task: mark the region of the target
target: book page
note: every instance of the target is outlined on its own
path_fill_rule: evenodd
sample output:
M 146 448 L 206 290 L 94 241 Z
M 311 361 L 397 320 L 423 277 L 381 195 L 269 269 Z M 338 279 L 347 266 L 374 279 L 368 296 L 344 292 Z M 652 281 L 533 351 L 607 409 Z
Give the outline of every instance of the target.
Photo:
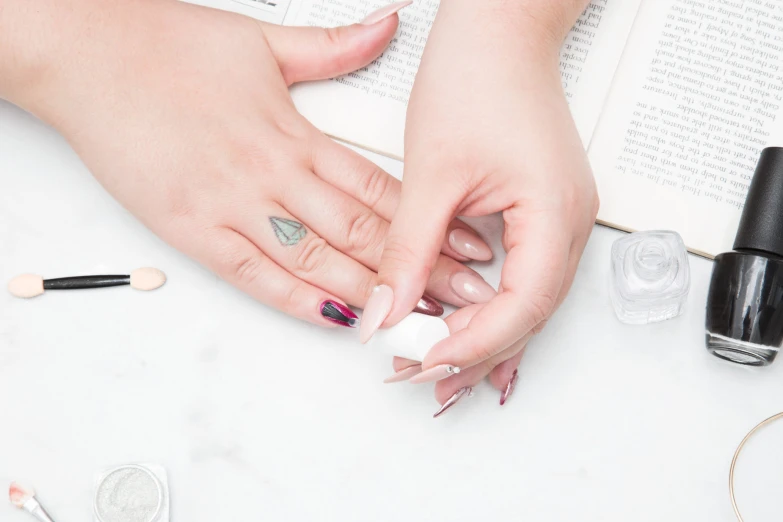
M 282 24 L 285 18 L 291 4 L 298 0 L 183 0 L 189 3 L 234 12 L 255 18 L 269 23 Z
M 292 95 L 299 110 L 319 128 L 328 134 L 371 150 L 399 158 L 403 157 L 405 114 L 410 93 L 423 50 L 439 5 L 438 0 L 415 0 L 413 4 L 400 11 L 400 27 L 389 47 L 378 59 L 364 69 L 335 79 L 296 86 L 292 90 Z M 564 86 L 579 130 L 585 144 L 589 143 L 641 0 L 592 0 L 563 45 L 560 68 Z M 376 0 L 301 0 L 290 7 L 285 25 L 334 26 L 357 22 L 370 12 L 389 3 Z
M 783 1 L 737 0 L 726 2 L 687 0 L 645 0 L 610 94 L 610 102 L 602 116 L 589 152 L 602 202 L 598 220 L 629 230 L 672 229 L 680 232 L 691 251 L 711 256 L 731 249 L 747 191 L 761 149 L 774 141 L 772 131 L 783 117 Z

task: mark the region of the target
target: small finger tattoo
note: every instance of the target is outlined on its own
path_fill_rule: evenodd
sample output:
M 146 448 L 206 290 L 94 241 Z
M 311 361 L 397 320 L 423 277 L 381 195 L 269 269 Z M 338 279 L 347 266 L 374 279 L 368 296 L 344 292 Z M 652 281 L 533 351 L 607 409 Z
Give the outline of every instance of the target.
M 269 219 L 276 236 L 282 245 L 287 246 L 293 246 L 299 243 L 305 236 L 307 231 L 303 224 L 292 220 L 275 217 L 270 217 Z

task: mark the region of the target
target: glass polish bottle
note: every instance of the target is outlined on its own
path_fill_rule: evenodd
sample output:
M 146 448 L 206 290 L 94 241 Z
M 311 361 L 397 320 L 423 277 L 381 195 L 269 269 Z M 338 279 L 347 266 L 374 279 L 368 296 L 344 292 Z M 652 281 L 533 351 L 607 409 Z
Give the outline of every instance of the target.
M 764 367 L 772 363 L 783 345 L 783 148 L 771 147 L 763 150 L 750 186 L 732 251 L 718 255 L 715 260 L 708 297 L 706 316 L 706 348 L 717 357 L 740 364 Z
M 638 325 L 659 322 L 677 317 L 684 311 L 690 287 L 690 275 L 688 253 L 680 235 L 672 231 L 643 231 L 624 236 L 613 243 L 611 254 L 611 275 L 610 294 L 615 313 L 622 323 Z

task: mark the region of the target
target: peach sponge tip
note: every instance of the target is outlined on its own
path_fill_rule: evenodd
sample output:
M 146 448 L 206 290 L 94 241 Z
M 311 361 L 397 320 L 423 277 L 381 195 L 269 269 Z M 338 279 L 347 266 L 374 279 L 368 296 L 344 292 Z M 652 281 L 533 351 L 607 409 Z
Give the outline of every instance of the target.
M 30 298 L 35 297 L 44 293 L 43 276 L 32 274 L 22 274 L 12 279 L 8 285 L 8 291 L 14 296 L 22 298 Z
M 148 267 L 133 270 L 130 275 L 130 284 L 134 289 L 146 291 L 157 289 L 163 285 L 166 281 L 166 275 L 159 269 Z

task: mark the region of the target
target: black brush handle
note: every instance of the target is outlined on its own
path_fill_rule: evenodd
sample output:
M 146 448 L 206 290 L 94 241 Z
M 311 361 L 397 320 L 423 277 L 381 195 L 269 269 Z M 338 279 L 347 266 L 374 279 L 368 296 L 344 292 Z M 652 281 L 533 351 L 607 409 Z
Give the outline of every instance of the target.
M 98 276 L 83 276 L 59 278 L 44 280 L 43 284 L 45 290 L 59 290 L 82 289 L 108 287 L 126 285 L 130 284 L 130 275 L 100 275 Z

